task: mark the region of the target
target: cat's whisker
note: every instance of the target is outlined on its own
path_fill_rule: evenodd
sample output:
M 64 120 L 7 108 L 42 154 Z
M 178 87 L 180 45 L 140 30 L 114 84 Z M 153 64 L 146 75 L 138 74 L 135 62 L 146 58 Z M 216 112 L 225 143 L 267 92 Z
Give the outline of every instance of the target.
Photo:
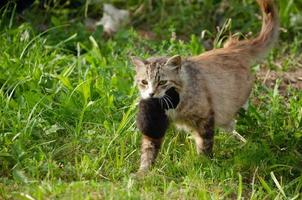
M 174 105 L 171 99 L 172 98 L 167 95 L 165 95 L 166 100 L 170 103 L 172 108 L 174 109 Z
M 172 104 L 171 100 L 168 99 L 166 95 L 165 98 L 169 104 L 169 108 L 170 108 L 174 109 L 173 102 Z M 171 106 L 170 107 L 170 105 L 171 105 Z
M 168 109 L 170 109 L 170 107 L 169 103 L 165 97 L 163 97 L 163 99 L 166 104 Z
M 169 104 L 165 98 L 165 96 L 161 99 L 163 99 L 168 109 L 170 109 L 170 108 Z
M 171 100 L 172 103 L 172 97 L 168 96 L 170 95 L 165 94 L 166 97 L 170 100 Z
M 170 95 L 165 94 L 165 96 L 171 100 L 173 99 L 169 96 Z
M 170 97 L 167 95 L 163 96 L 165 97 L 167 101 L 171 104 L 171 108 L 175 109 L 174 108 L 173 102 L 172 102 Z

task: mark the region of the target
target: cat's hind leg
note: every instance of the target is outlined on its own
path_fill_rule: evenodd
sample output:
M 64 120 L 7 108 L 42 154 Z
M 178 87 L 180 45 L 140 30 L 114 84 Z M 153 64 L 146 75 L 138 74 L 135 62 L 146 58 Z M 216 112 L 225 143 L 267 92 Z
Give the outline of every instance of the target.
M 212 152 L 214 141 L 214 115 L 211 114 L 206 121 L 202 120 L 202 122 L 198 123 L 198 127 L 193 136 L 195 140 L 197 151 L 200 154 L 204 154 L 210 156 L 212 156 Z

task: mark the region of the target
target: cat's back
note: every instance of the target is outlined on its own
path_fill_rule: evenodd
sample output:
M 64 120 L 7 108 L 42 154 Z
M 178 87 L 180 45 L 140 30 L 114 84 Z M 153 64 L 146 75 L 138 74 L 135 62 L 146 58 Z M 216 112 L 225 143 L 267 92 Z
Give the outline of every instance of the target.
M 252 88 L 253 78 L 250 72 L 248 65 L 232 54 L 221 49 L 216 49 L 197 56 L 187 58 L 187 64 L 185 65 L 185 69 L 188 75 L 194 76 L 194 81 L 203 80 L 198 83 L 194 83 L 195 91 L 197 94 L 199 89 L 202 90 L 206 89 L 211 99 L 211 103 L 214 111 L 215 111 L 215 119 L 218 125 L 223 126 L 229 123 L 240 108 L 246 102 Z

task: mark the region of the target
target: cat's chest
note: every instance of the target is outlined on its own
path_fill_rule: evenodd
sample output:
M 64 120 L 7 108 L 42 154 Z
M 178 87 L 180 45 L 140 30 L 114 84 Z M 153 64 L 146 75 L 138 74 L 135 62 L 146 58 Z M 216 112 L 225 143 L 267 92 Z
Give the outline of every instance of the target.
M 177 108 L 175 109 L 170 109 L 165 111 L 166 116 L 167 115 L 169 119 L 175 122 L 181 119 L 181 114 Z
M 166 110 L 165 112 L 168 117 L 168 118 L 173 120 L 177 118 L 177 114 L 175 109 L 168 109 L 170 110 Z

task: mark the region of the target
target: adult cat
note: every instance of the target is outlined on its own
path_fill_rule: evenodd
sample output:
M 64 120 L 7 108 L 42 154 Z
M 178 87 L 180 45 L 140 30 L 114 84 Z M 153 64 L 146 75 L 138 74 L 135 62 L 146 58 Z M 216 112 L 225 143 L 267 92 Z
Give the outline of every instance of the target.
M 253 77 L 250 71 L 251 64 L 263 57 L 277 38 L 279 30 L 278 13 L 273 0 L 257 0 L 263 14 L 263 21 L 262 28 L 259 34 L 256 38 L 242 41 L 232 38 L 226 42 L 223 48 L 211 50 L 196 56 L 186 58 L 182 58 L 178 55 L 170 57 L 154 57 L 144 60 L 136 57 L 132 57 L 132 61 L 135 66 L 136 72 L 135 80 L 142 98 L 145 99 L 153 97 L 159 98 L 163 98 L 167 90 L 173 87 L 179 93 L 180 101 L 175 109 L 169 109 L 166 113 L 173 122 L 180 126 L 184 127 L 192 133 L 195 139 L 198 153 L 211 154 L 214 140 L 214 126 L 227 128 L 233 123 L 233 119 L 238 111 L 246 102 L 250 94 L 253 83 Z M 154 138 L 147 136 L 142 136 L 141 163 L 139 171 L 146 171 L 154 161 L 161 145 L 163 138 Z

